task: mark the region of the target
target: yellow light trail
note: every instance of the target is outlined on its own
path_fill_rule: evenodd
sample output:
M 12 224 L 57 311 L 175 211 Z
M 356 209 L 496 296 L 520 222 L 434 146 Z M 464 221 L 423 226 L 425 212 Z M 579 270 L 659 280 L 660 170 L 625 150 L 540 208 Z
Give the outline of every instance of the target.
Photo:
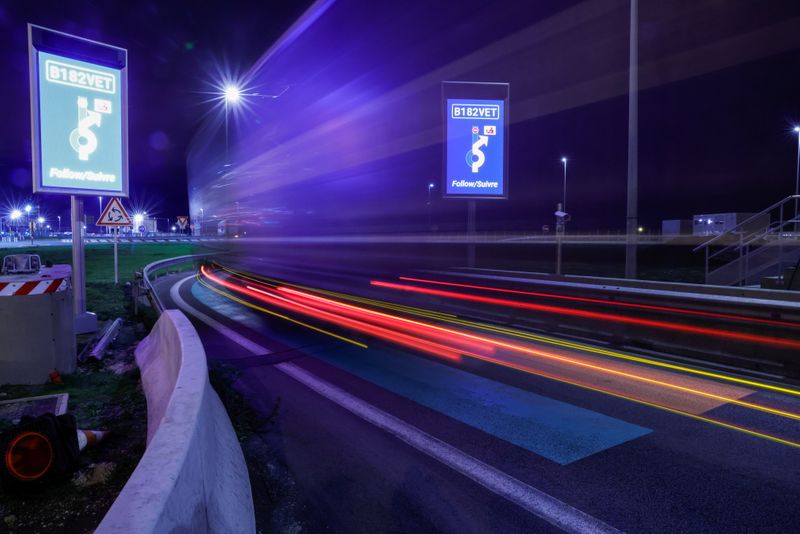
M 800 420 L 800 415 L 720 395 L 659 380 L 582 361 L 576 359 L 505 342 L 498 339 L 487 338 L 455 330 L 396 316 L 373 310 L 368 310 L 350 305 L 333 301 L 317 296 L 311 296 L 314 298 L 348 308 L 361 311 L 365 310 L 375 315 L 408 323 L 413 325 L 436 330 L 459 337 L 465 337 L 477 341 L 494 345 L 533 356 L 557 361 L 584 368 L 602 372 L 658 386 L 741 406 L 747 408 L 790 419 Z M 472 357 L 483 358 L 479 355 L 471 354 Z M 296 290 L 287 289 L 290 294 Z M 495 362 L 500 361 L 492 358 L 490 360 Z
M 672 370 L 777 392 L 800 397 L 800 391 L 786 387 L 684 366 L 632 355 L 579 343 L 562 340 L 542 335 L 529 333 L 515 329 L 471 321 L 459 318 L 455 315 L 426 310 L 419 308 L 394 304 L 364 297 L 360 297 L 298 285 L 271 278 L 257 277 L 251 279 L 264 281 L 269 280 L 272 285 L 281 284 L 301 288 L 306 290 L 338 297 L 379 307 L 399 311 L 407 310 L 409 314 L 436 318 L 432 314 L 440 316 L 440 320 L 451 323 L 499 333 L 552 345 L 573 349 Z M 220 265 L 224 269 L 238 275 L 246 275 Z
M 238 298 L 233 295 L 218 289 L 212 286 L 203 280 L 198 273 L 197 279 L 203 286 L 219 294 L 248 307 L 288 321 L 346 342 L 360 347 L 365 349 L 369 347 L 365 344 L 357 341 L 328 331 L 289 317 L 264 308 Z
M 800 443 L 795 442 L 700 415 L 669 407 L 611 391 L 605 390 L 579 382 L 555 376 L 545 372 L 534 370 L 518 364 L 486 356 L 473 355 L 469 356 L 505 367 L 514 369 L 532 375 L 539 376 L 585 389 L 627 400 L 633 402 L 712 424 L 785 445 L 800 449 Z M 198 274 L 198 278 L 203 285 L 228 298 L 260 311 L 283 318 L 322 332 L 337 338 L 366 348 L 366 345 L 336 335 L 265 309 L 261 307 L 251 304 L 229 294 L 212 287 L 200 279 Z M 410 323 L 426 326 L 447 332 L 455 332 L 448 329 L 422 323 L 408 319 L 394 317 Z M 760 409 L 779 415 L 780 411 L 757 405 L 753 405 L 753 409 Z M 705 393 L 690 389 L 654 381 L 659 384 L 686 390 L 700 394 Z M 728 399 L 724 397 L 714 396 L 732 403 L 740 403 L 735 399 Z M 539 353 L 519 346 L 520 352 Z M 637 375 L 629 375 L 628 373 L 616 372 L 622 375 L 637 379 Z M 462 334 L 468 337 L 480 340 L 484 338 L 467 334 Z M 516 345 L 507 344 L 500 342 L 513 350 L 517 349 Z M 374 313 L 385 316 L 386 314 L 372 310 Z M 591 368 L 597 367 L 590 364 L 582 364 Z M 798 415 L 786 413 L 794 419 Z
M 443 320 L 446 318 L 456 319 L 456 315 L 399 304 L 380 301 L 364 297 L 360 297 L 343 293 L 306 286 L 263 276 L 245 273 L 217 264 L 224 270 L 230 273 L 255 282 L 264 283 L 273 287 L 280 285 L 293 287 L 331 296 L 337 297 L 356 302 L 364 303 L 411 314 L 434 318 L 438 318 Z

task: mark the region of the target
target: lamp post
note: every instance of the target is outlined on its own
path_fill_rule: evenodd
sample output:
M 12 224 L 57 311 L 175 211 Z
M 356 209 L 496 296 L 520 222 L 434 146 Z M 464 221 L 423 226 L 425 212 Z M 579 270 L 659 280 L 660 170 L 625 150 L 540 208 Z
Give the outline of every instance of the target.
M 239 103 L 242 97 L 241 90 L 237 85 L 230 84 L 224 87 L 225 136 L 225 166 L 229 166 L 229 108 L 231 105 L 235 105 Z
M 567 179 L 567 161 L 568 161 L 566 157 L 561 157 L 561 161 L 563 165 L 563 185 L 562 204 L 562 208 L 566 213 L 566 201 Z
M 57 216 L 58 222 L 58 229 L 59 235 L 61 232 L 61 215 Z
M 800 195 L 800 126 L 794 127 L 794 131 L 797 135 L 798 139 L 797 158 L 796 167 L 796 183 L 794 195 L 795 195 L 794 210 L 795 228 L 795 232 L 799 231 L 798 230 L 798 200 L 797 196 Z
M 432 191 L 435 187 L 435 183 L 431 182 L 428 185 L 428 197 L 427 204 L 428 220 L 428 224 L 429 230 L 432 230 Z
M 637 264 L 638 246 L 637 242 L 638 212 L 638 71 L 638 37 L 639 31 L 638 0 L 630 0 L 629 39 L 629 67 L 628 108 L 627 182 L 626 219 L 625 278 L 635 279 L 638 271 Z

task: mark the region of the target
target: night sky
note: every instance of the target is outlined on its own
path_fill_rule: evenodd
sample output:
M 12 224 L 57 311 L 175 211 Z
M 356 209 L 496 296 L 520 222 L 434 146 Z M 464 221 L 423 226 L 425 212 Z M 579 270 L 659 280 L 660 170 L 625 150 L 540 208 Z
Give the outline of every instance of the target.
M 220 68 L 242 72 L 305 10 L 307 2 L 290 0 L 240 2 L 154 1 L 120 2 L 92 1 L 11 1 L 0 1 L 0 61 L 4 74 L 0 79 L 0 95 L 4 104 L 4 128 L 0 128 L 0 206 L 31 199 L 31 155 L 26 23 L 32 23 L 128 49 L 129 73 L 129 122 L 131 203 L 164 217 L 172 217 L 186 213 L 186 186 L 185 153 L 190 137 L 209 106 L 203 102 Z M 55 195 L 40 195 L 41 208 L 52 216 L 68 216 L 68 198 Z M 86 201 L 86 213 L 96 215 L 97 201 Z
M 304 94 L 317 104 L 340 82 L 343 92 L 355 86 L 360 91 L 328 108 L 329 114 L 347 114 L 346 105 L 372 95 L 377 99 L 397 87 L 526 28 L 541 28 L 543 34 L 560 26 L 574 28 L 546 35 L 515 55 L 507 55 L 472 72 L 474 79 L 511 82 L 510 200 L 480 204 L 479 229 L 538 229 L 551 221 L 561 190 L 561 155 L 570 157 L 568 201 L 575 229 L 618 229 L 624 227 L 627 118 L 627 2 L 620 0 L 573 2 L 501 2 L 408 3 L 397 7 L 350 0 L 338 2 L 320 23 L 329 27 L 329 39 L 300 40 L 285 51 L 286 83 L 292 86 L 284 108 L 267 109 L 266 113 L 292 112 L 292 99 Z M 696 212 L 757 211 L 794 191 L 797 140 L 791 129 L 800 116 L 800 3 L 790 0 L 708 0 L 702 1 L 640 0 L 640 218 L 647 227 L 659 227 L 661 218 L 688 218 Z M 172 217 L 186 211 L 186 152 L 209 107 L 204 94 L 219 67 L 244 73 L 306 8 L 307 2 L 252 2 L 247 3 L 145 2 L 135 4 L 104 2 L 14 2 L 0 6 L 0 62 L 7 73 L 0 80 L 8 127 L 0 130 L 0 185 L 10 201 L 30 196 L 30 157 L 26 22 L 31 22 L 129 49 L 132 204 Z M 399 213 L 419 212 L 424 220 L 426 183 L 440 172 L 441 145 L 422 143 L 408 153 L 425 164 L 408 169 L 417 175 L 392 194 Z M 434 208 L 442 222 L 463 220 L 461 202 L 437 199 Z M 274 195 L 291 209 L 314 204 L 300 190 Z M 365 213 L 363 220 L 378 228 L 393 226 Z M 590 17 L 588 24 L 570 26 L 564 17 Z M 426 108 L 435 119 L 439 103 L 434 97 Z M 402 169 L 401 153 L 385 166 Z M 374 168 L 352 168 L 346 172 L 376 173 Z M 306 64 L 311 74 L 295 85 Z M 340 178 L 319 175 L 320 184 Z M 375 206 L 375 199 L 365 197 L 363 206 Z M 347 216 L 356 222 L 359 214 L 351 210 Z M 358 190 L 348 197 L 357 206 Z M 333 73 L 334 67 L 353 71 Z

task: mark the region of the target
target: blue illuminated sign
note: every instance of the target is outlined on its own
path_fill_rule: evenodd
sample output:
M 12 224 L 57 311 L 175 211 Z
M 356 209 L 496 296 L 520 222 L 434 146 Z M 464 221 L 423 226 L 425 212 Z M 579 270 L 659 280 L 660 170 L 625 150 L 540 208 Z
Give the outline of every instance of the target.
M 455 96 L 444 95 L 443 101 L 445 108 L 445 163 L 444 167 L 445 181 L 443 190 L 444 196 L 474 198 L 507 198 L 507 138 L 506 119 L 508 86 L 504 84 L 479 84 L 447 82 L 444 90 Z M 479 98 L 463 98 L 463 94 L 475 94 Z M 502 98 L 480 98 L 495 93 Z
M 113 194 L 117 196 L 128 196 L 127 168 L 126 102 L 124 65 L 111 65 L 86 60 L 85 53 L 80 60 L 62 51 L 38 46 L 33 36 L 52 33 L 60 37 L 115 51 L 122 50 L 33 26 L 31 36 L 31 70 L 34 166 L 34 191 L 92 195 Z

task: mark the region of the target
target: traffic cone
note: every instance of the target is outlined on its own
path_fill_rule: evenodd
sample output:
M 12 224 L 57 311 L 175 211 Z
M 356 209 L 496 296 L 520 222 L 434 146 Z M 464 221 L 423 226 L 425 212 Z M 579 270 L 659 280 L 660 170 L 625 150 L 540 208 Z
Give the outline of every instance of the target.
M 108 431 L 92 430 L 78 429 L 77 432 L 79 452 L 88 446 L 93 445 L 105 438 L 110 432 Z
M 52 383 L 58 385 L 64 385 L 63 379 L 57 369 L 54 369 L 50 374 L 49 372 L 49 377 Z

